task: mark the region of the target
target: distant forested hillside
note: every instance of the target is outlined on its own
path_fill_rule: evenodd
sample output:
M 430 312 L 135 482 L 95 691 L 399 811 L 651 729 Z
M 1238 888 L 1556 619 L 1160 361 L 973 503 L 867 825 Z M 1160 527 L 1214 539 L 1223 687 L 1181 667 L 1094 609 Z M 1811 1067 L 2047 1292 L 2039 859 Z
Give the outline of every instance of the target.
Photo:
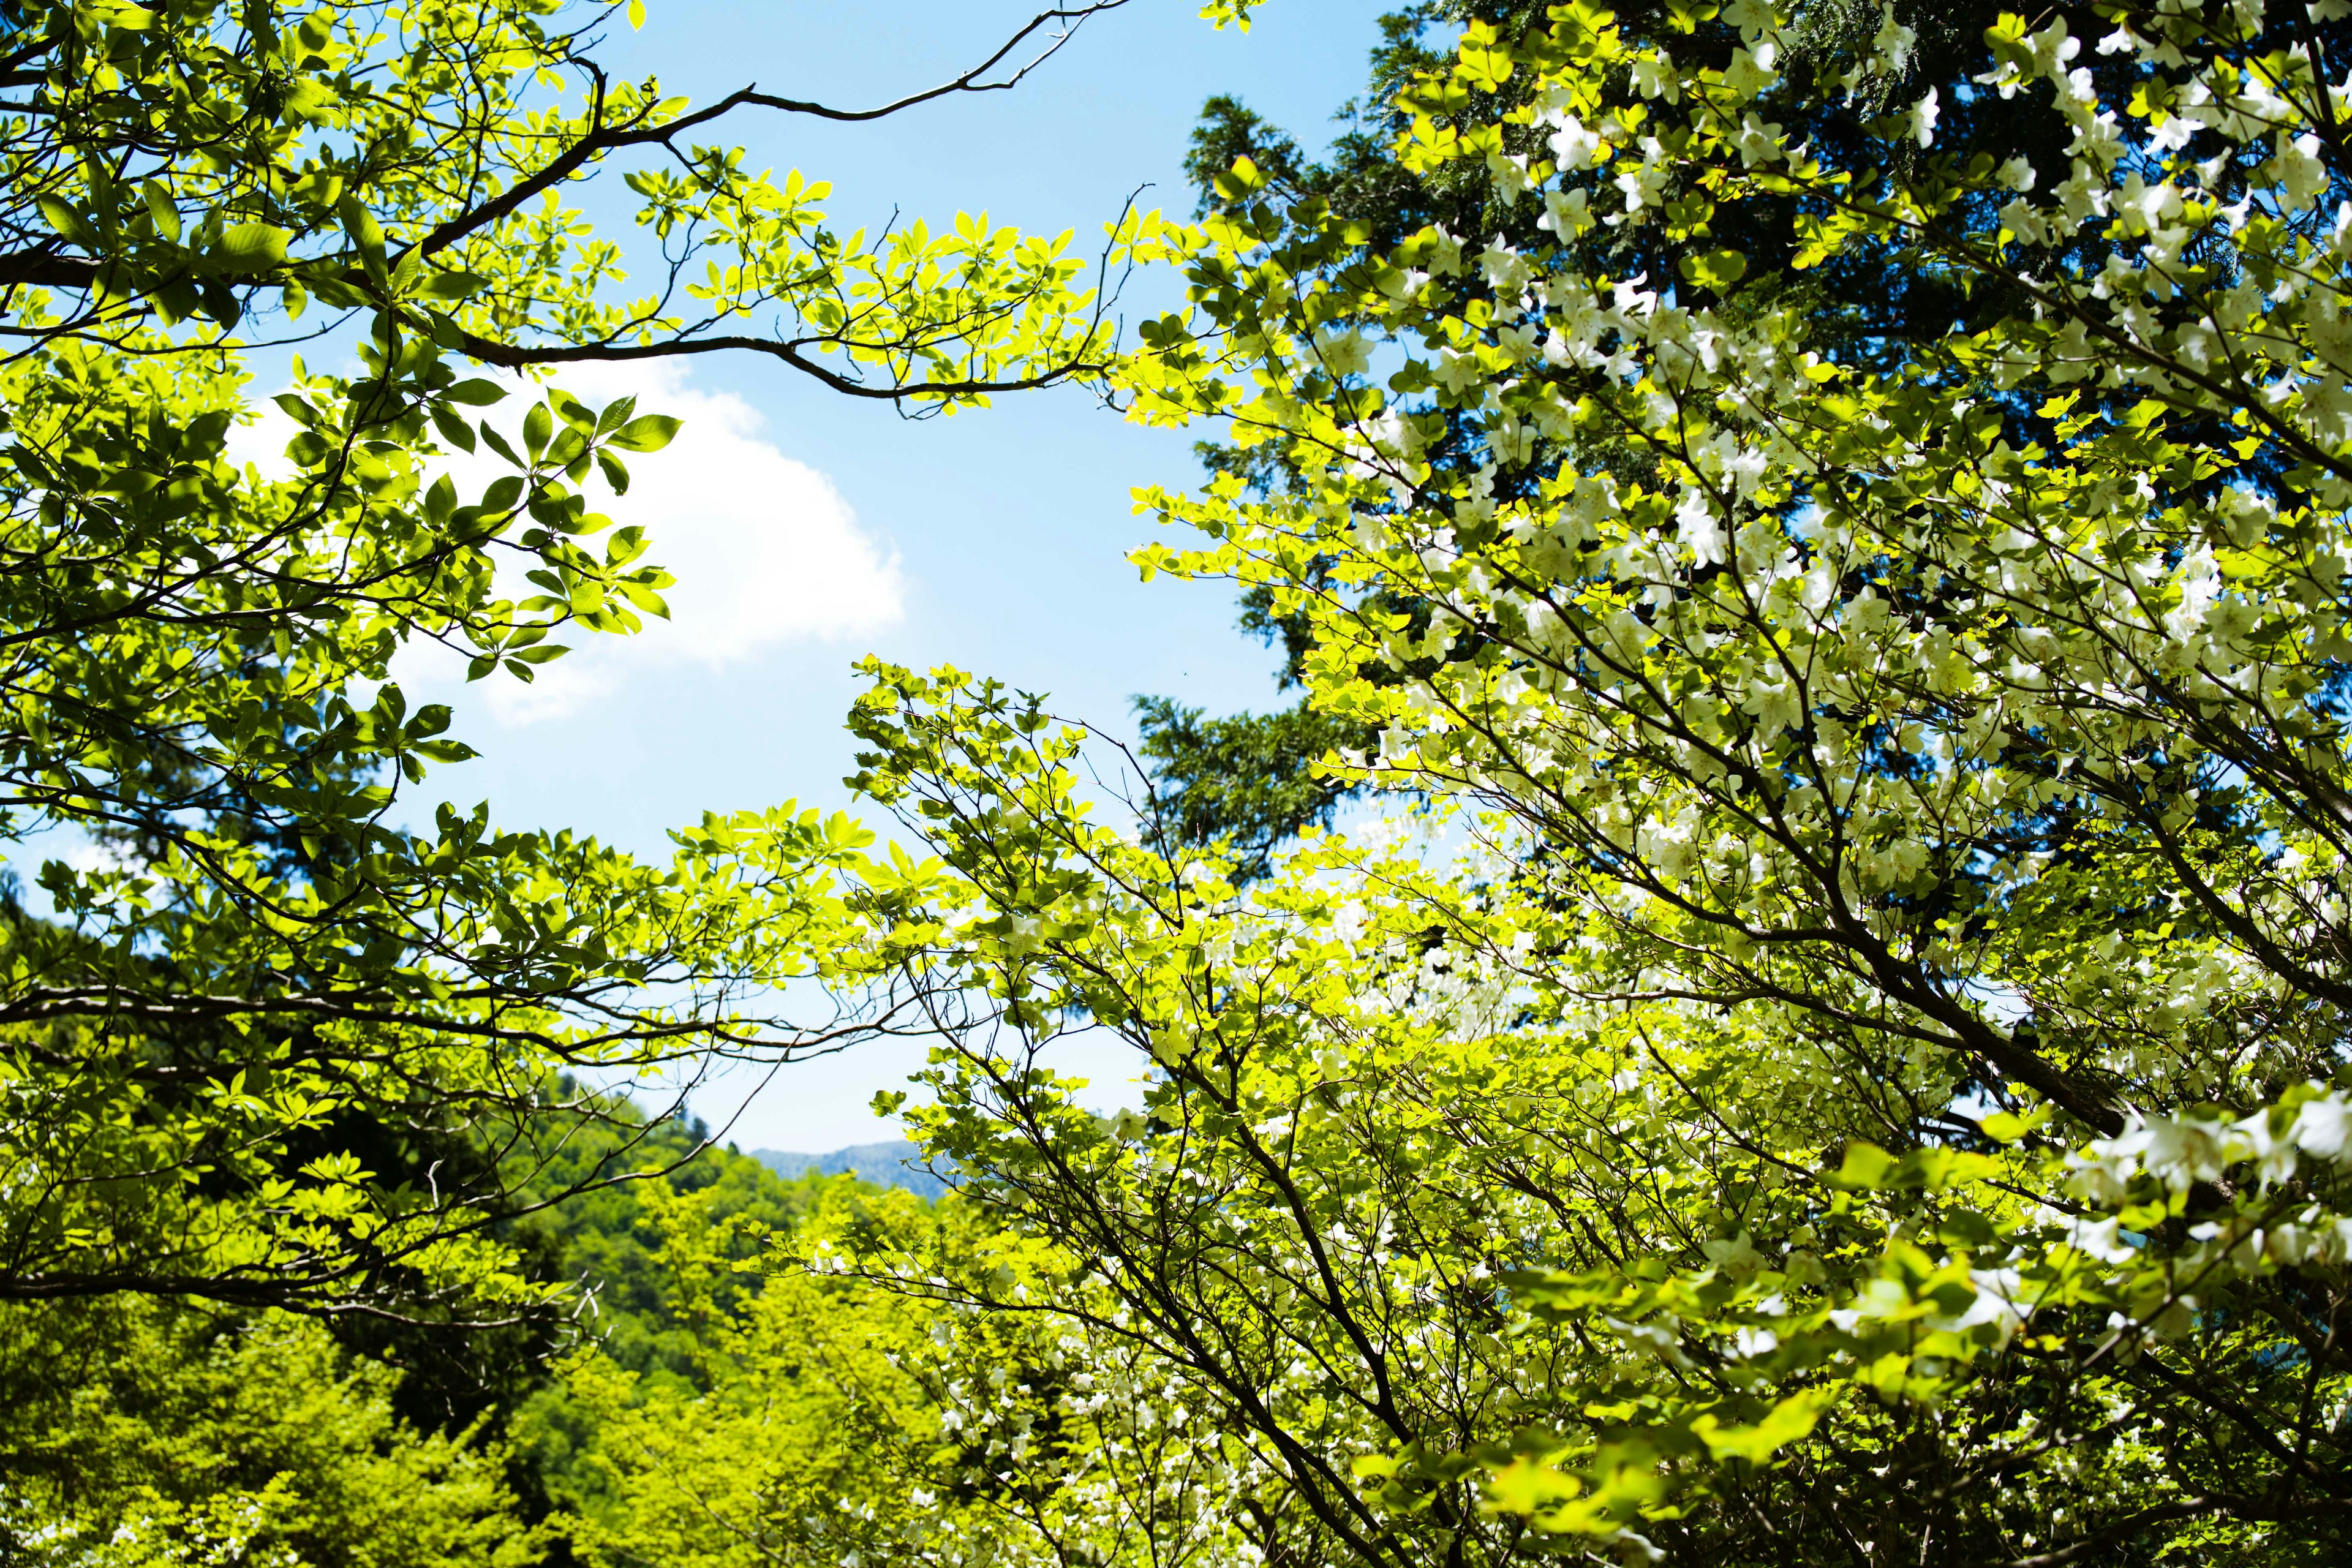
M 900 1187 L 925 1198 L 936 1198 L 947 1189 L 943 1181 L 922 1163 L 919 1149 L 909 1141 L 899 1140 L 849 1146 L 823 1155 L 769 1150 L 752 1151 L 750 1156 L 780 1176 L 795 1179 L 813 1172 L 822 1175 L 848 1174 L 876 1185 Z

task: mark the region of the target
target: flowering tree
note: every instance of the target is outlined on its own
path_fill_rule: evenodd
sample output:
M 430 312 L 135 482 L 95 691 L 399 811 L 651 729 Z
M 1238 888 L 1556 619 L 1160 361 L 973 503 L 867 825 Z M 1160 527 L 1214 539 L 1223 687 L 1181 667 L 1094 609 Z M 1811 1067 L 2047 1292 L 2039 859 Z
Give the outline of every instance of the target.
M 1038 710 L 960 676 L 877 669 L 862 784 L 933 840 L 941 862 L 880 889 L 905 973 L 954 1035 L 918 1124 L 975 1195 L 1067 1251 L 1071 1312 L 1148 1353 L 1215 1413 L 1244 1530 L 1269 1560 L 1491 1561 L 1535 1551 L 1729 1562 L 2305 1562 L 2345 1541 L 2352 1132 L 2343 1037 L 2352 359 L 2342 331 L 2352 213 L 2335 8 L 2122 5 L 1996 20 L 1948 76 L 1916 72 L 1912 20 L 1889 8 L 1849 58 L 1813 47 L 1811 18 L 1741 0 L 1724 13 L 1674 5 L 1637 32 L 1574 4 L 1512 31 L 1472 24 L 1454 60 L 1407 91 L 1403 164 L 1482 191 L 1476 230 L 1431 226 L 1393 241 L 1317 198 L 1274 205 L 1245 162 L 1186 249 L 1193 312 L 1151 324 L 1124 374 L 1139 418 L 1224 421 L 1236 451 L 1275 450 L 1290 479 L 1141 498 L 1215 542 L 1139 552 L 1146 572 L 1234 578 L 1306 626 L 1312 702 L 1381 739 L 1324 759 L 1330 774 L 1431 802 L 1426 846 L 1317 837 L 1246 898 L 1206 856 L 1094 825 L 1070 770 L 1076 742 Z M 1835 267 L 1925 279 L 1973 309 L 1910 339 L 1820 330 L 1786 279 Z M 1113 1031 L 1150 1063 L 1144 1114 L 1101 1122 L 1050 1069 L 1059 1037 Z M 1948 108 L 1983 130 L 2013 112 L 2033 156 L 1938 151 Z

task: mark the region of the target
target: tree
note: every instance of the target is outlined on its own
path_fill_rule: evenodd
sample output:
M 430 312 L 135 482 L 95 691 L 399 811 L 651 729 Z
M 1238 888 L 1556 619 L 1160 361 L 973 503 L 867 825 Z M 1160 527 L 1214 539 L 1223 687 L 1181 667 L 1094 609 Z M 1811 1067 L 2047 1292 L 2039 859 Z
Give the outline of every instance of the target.
M 324 1324 L 282 1313 L 248 1314 L 120 1296 L 97 1300 L 0 1306 L 0 1378 L 12 1415 L 0 1447 L 0 1546 L 11 1563 L 51 1568 L 153 1568 L 177 1564 L 331 1563 L 380 1568 L 426 1561 L 488 1568 L 516 1568 L 541 1561 L 540 1544 L 518 1517 L 502 1471 L 503 1452 L 475 1431 L 422 1433 L 397 1416 L 398 1373 L 341 1351 Z
M 1271 714 L 1208 719 L 1203 711 L 1164 698 L 1138 698 L 1133 701 L 1141 732 L 1139 752 L 1153 768 L 1149 801 L 1155 820 L 1177 843 L 1224 843 L 1239 859 L 1238 875 L 1265 875 L 1276 847 L 1309 824 L 1328 827 L 1345 791 L 1336 781 L 1318 773 L 1313 764 L 1335 748 L 1363 740 L 1356 727 L 1329 720 L 1305 705 Z
M 2063 122 L 2062 140 L 2011 157 L 1941 146 L 1946 83 L 1902 89 L 1899 21 L 1857 60 L 1860 107 L 1783 71 L 1802 18 L 1741 0 L 1713 36 L 1642 35 L 1574 5 L 1517 34 L 1478 25 L 1403 97 L 1399 163 L 1476 191 L 1482 226 L 1389 237 L 1311 198 L 1278 209 L 1244 163 L 1187 249 L 1195 314 L 1155 322 L 1123 372 L 1143 418 L 1222 419 L 1235 449 L 1278 453 L 1282 487 L 1237 466 L 1194 496 L 1146 496 L 1217 542 L 1138 552 L 1148 571 L 1234 579 L 1306 626 L 1311 701 L 1381 740 L 1321 761 L 1334 777 L 1432 798 L 1428 838 L 1316 837 L 1244 895 L 1215 850 L 1165 849 L 1091 820 L 1071 766 L 1082 737 L 983 681 L 875 667 L 860 782 L 939 854 L 869 897 L 894 921 L 903 984 L 948 1030 L 919 1136 L 1015 1228 L 1058 1246 L 1073 1281 L 1056 1304 L 1195 1398 L 1240 1530 L 1268 1560 L 1472 1563 L 1610 1549 L 1633 1561 L 2011 1563 L 2312 1561 L 2345 1548 L 2352 1260 L 2352 1070 L 2343 1041 L 2352 363 L 2342 337 L 2351 190 L 2336 34 L 2238 6 L 2102 6 L 2095 45 L 2068 15 L 1994 17 L 1964 75 L 1974 124 Z M 1908 338 L 1825 338 L 1784 272 L 1905 273 L 1973 307 Z M 1089 1116 L 1051 1053 L 1076 1032 L 1114 1033 L 1150 1065 L 1141 1115 Z M 898 1288 L 978 1310 L 1034 1310 L 989 1286 L 902 1276 Z M 1678 253 L 1672 273 L 1618 271 L 1619 241 Z M 1801 135 L 1777 92 L 1838 133 Z M 1780 257 L 1730 241 L 1780 229 Z
M 1773 307 L 1802 315 L 1812 350 L 1841 364 L 1881 369 L 1962 321 L 1984 329 L 2031 305 L 2000 279 L 1978 277 L 1961 288 L 1941 271 L 1908 268 L 1885 250 L 1853 247 L 1799 269 L 1798 203 L 1751 198 L 1712 214 L 1703 230 L 1662 224 L 1593 226 L 1563 242 L 1531 203 L 1495 204 L 1485 169 L 1461 163 L 1420 163 L 1399 153 L 1414 115 L 1402 97 L 1417 78 L 1451 64 L 1434 38 L 1473 25 L 1510 41 L 1544 32 L 1549 0 L 1428 0 L 1382 16 L 1365 96 L 1339 107 L 1340 135 L 1319 161 L 1229 94 L 1206 100 L 1186 163 L 1202 216 L 1312 205 L 1365 229 L 1363 243 L 1385 251 L 1425 226 L 1473 242 L 1488 234 L 1515 247 L 1570 247 L 1582 267 L 1622 278 L 1676 279 L 1684 263 L 1726 247 L 1748 258 L 1740 293 L 1717 304 L 1734 315 Z M 2038 167 L 2063 158 L 2072 132 L 2063 115 L 2033 100 L 1980 94 L 1972 81 L 1985 29 L 2000 18 L 1999 5 L 1937 6 L 1802 4 L 1779 37 L 1775 78 L 1755 94 L 1759 122 L 1780 124 L 1788 142 L 1819 149 L 1842 167 L 1864 155 L 1856 132 L 1900 104 L 1933 101 L 1936 157 L 2022 157 Z M 1213 735 L 1167 721 L 1155 706 L 1142 716 L 1156 775 L 1166 794 L 1194 793 L 1178 829 L 1205 838 L 1223 831 L 1254 842 L 1266 831 L 1268 804 L 1284 833 L 1329 822 L 1332 799 L 1349 793 L 1341 780 L 1270 803 L 1236 799 L 1230 823 L 1214 815 L 1223 764 L 1236 751 L 1270 759 L 1277 775 L 1303 774 L 1331 743 L 1371 746 L 1370 737 L 1337 737 L 1303 693 L 1289 712 L 1221 719 Z M 1719 65 L 1741 38 L 1720 7 L 1633 4 L 1614 13 L 1626 36 L 1681 49 L 1685 57 Z M 1244 591 L 1242 628 L 1282 647 L 1281 689 L 1297 689 L 1311 634 L 1300 616 L 1272 616 L 1270 589 Z M 1211 472 L 1234 472 L 1261 489 L 1291 491 L 1301 480 L 1279 442 L 1234 447 L 1205 441 L 1199 449 Z M 1483 117 L 1528 110 L 1536 89 L 1525 75 L 1462 84 Z M 2103 94 L 2127 99 L 2136 84 L 2133 63 L 2109 51 L 2078 58 Z M 1453 429 L 1423 454 L 1436 467 L 1479 460 L 1475 433 Z M 1910 137 L 1866 148 L 1901 172 L 1932 154 Z M 2064 237 L 2071 255 L 2094 268 L 2103 261 L 2106 242 L 2088 227 Z M 1643 465 L 1642 448 L 1628 445 L 1611 455 L 1621 473 Z M 2078 35 L 2097 24 L 2088 8 L 2060 9 Z M 1236 160 L 1249 159 L 1256 178 L 1236 184 L 1229 176 Z M 2335 40 L 2334 21 L 2321 20 L 2316 36 Z M 1388 607 L 1411 615 L 1413 601 L 1402 595 Z
M 535 374 L 567 363 L 740 350 L 920 416 L 980 405 L 1004 390 L 1100 377 L 1114 346 L 1110 301 L 1067 246 L 971 220 L 842 237 L 827 226 L 822 182 L 755 174 L 709 135 L 747 113 L 870 121 L 949 94 L 1008 89 L 1110 0 L 1043 12 L 972 71 L 887 105 L 850 110 L 746 89 L 700 110 L 609 75 L 595 52 L 612 8 L 566 14 L 545 0 L 394 3 L 341 11 L 216 1 L 19 0 L 0 23 L 0 409 L 4 409 L 0 837 L 81 836 L 114 858 L 40 866 L 54 920 L 8 905 L 0 992 L 0 1300 L 55 1300 L 127 1290 L 320 1310 L 500 1315 L 531 1296 L 485 1239 L 521 1172 L 552 1158 L 597 1105 L 576 1096 L 548 1117 L 556 1075 L 828 1049 L 888 1019 L 781 1017 L 783 981 L 827 982 L 856 961 L 833 884 L 867 841 L 852 824 L 783 808 L 684 828 L 670 863 L 650 865 L 563 832 L 504 832 L 481 812 L 400 827 L 404 789 L 471 751 L 385 678 L 397 649 L 430 638 L 464 653 L 472 677 L 528 679 L 572 632 L 625 634 L 665 609 L 647 541 L 592 510 L 588 486 L 625 489 L 628 456 L 658 450 L 675 422 L 622 401 L 593 410 L 551 387 L 505 431 L 475 414 L 509 395 L 462 361 Z M 296 374 L 276 404 L 299 426 L 281 480 L 225 460 L 257 349 L 357 337 L 362 375 Z M 624 253 L 568 205 L 583 181 L 618 172 L 659 248 L 649 291 L 624 299 Z M 470 497 L 443 471 L 448 454 L 485 447 L 514 470 Z M 1110 226 L 1102 282 L 1154 244 L 1155 219 L 1130 214 Z M 625 1140 L 583 1182 L 625 1173 Z

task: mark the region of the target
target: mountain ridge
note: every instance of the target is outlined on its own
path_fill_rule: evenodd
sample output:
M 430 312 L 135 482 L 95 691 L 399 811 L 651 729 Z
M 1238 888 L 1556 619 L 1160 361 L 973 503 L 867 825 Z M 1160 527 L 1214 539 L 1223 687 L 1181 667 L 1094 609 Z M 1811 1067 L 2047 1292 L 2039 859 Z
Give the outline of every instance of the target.
M 812 1171 L 824 1174 L 850 1174 L 875 1184 L 901 1187 L 927 1199 L 940 1196 L 947 1187 L 938 1176 L 918 1163 L 919 1151 L 909 1140 L 894 1140 L 849 1146 L 822 1154 L 772 1150 L 750 1150 L 750 1156 L 783 1178 L 792 1179 Z

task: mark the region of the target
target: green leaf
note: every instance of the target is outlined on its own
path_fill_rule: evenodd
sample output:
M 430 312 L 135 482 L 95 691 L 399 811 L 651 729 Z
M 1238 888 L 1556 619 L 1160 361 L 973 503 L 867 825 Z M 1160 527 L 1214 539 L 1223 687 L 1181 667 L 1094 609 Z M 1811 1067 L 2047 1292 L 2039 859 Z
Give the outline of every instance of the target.
M 280 100 L 278 116 L 281 122 L 297 121 L 315 124 L 331 121 L 339 104 L 338 94 L 316 76 L 297 76 L 287 84 Z
M 155 19 L 155 12 L 121 0 L 84 0 L 84 13 L 108 26 L 126 31 L 145 31 L 152 28 Z
M 519 468 L 527 466 L 504 436 L 488 422 L 484 420 L 478 426 L 481 437 L 493 451 L 511 464 Z
M 1806 1389 L 1777 1404 L 1765 1418 L 1752 1426 L 1725 1426 L 1711 1412 L 1695 1417 L 1691 1428 L 1717 1458 L 1738 1458 L 1759 1466 L 1767 1463 L 1780 1449 L 1808 1436 L 1839 1394 L 1835 1389 Z
M 596 416 L 587 409 L 577 398 L 559 388 L 550 388 L 546 397 L 547 404 L 568 426 L 584 435 L 594 433 L 597 423 Z
M 598 417 L 593 432 L 599 436 L 605 435 L 625 424 L 634 414 L 636 401 L 634 395 L 620 397 L 605 406 Z
M 1245 155 L 1236 158 L 1228 172 L 1216 175 L 1213 183 L 1216 194 L 1226 202 L 1238 202 L 1265 184 L 1265 178 L 1253 160 Z
M 597 464 L 607 484 L 616 497 L 627 493 L 629 476 L 625 468 L 609 449 L 599 447 L 595 454 Z
M 242 308 L 234 292 L 216 279 L 206 278 L 200 283 L 199 291 L 203 311 L 226 330 L 235 329 L 242 315 Z
M 182 233 L 182 224 L 177 207 L 169 190 L 160 181 L 149 180 L 142 184 L 142 195 L 144 205 L 159 235 L 168 241 L 178 242 Z
M 466 271 L 442 271 L 432 274 L 415 292 L 425 298 L 454 302 L 467 299 L 488 286 L 488 279 L 479 275 Z
M 450 476 L 445 473 L 437 477 L 425 497 L 424 509 L 428 521 L 437 527 L 446 525 L 457 509 L 457 492 Z
M 1678 269 L 1683 277 L 1693 284 L 1722 292 L 1744 277 L 1748 265 L 1747 258 L 1740 252 L 1725 249 L 1685 258 L 1678 264 Z
M 2028 1114 L 2021 1115 L 2009 1112 L 1997 1112 L 1980 1120 L 1978 1124 L 1979 1131 L 1989 1138 L 2004 1144 L 2016 1143 L 2049 1121 L 2050 1111 L 2046 1106 L 2036 1108 Z
M 389 289 L 390 282 L 385 258 L 385 237 L 378 220 L 355 192 L 347 192 L 337 204 L 337 210 L 346 232 L 361 257 L 363 268 L 379 289 Z
M 289 230 L 260 223 L 245 223 L 226 228 L 212 258 L 221 269 L 234 275 L 265 272 L 285 264 L 292 235 Z
M 43 195 L 37 198 L 37 206 L 52 228 L 73 244 L 94 254 L 102 248 L 99 235 L 79 210 L 60 198 L 51 195 Z
M 430 417 L 436 432 L 453 447 L 468 453 L 476 451 L 477 438 L 472 426 L 447 408 L 436 405 L 430 410 Z
M 1874 1144 L 1858 1141 L 1848 1144 L 1841 1168 L 1832 1179 L 1833 1184 L 1851 1189 L 1871 1189 L 1885 1185 L 1898 1165 L 1896 1158 Z
M 665 416 L 648 415 L 631 419 L 610 437 L 610 444 L 626 451 L 640 453 L 656 452 L 667 446 L 680 426 L 680 420 Z

